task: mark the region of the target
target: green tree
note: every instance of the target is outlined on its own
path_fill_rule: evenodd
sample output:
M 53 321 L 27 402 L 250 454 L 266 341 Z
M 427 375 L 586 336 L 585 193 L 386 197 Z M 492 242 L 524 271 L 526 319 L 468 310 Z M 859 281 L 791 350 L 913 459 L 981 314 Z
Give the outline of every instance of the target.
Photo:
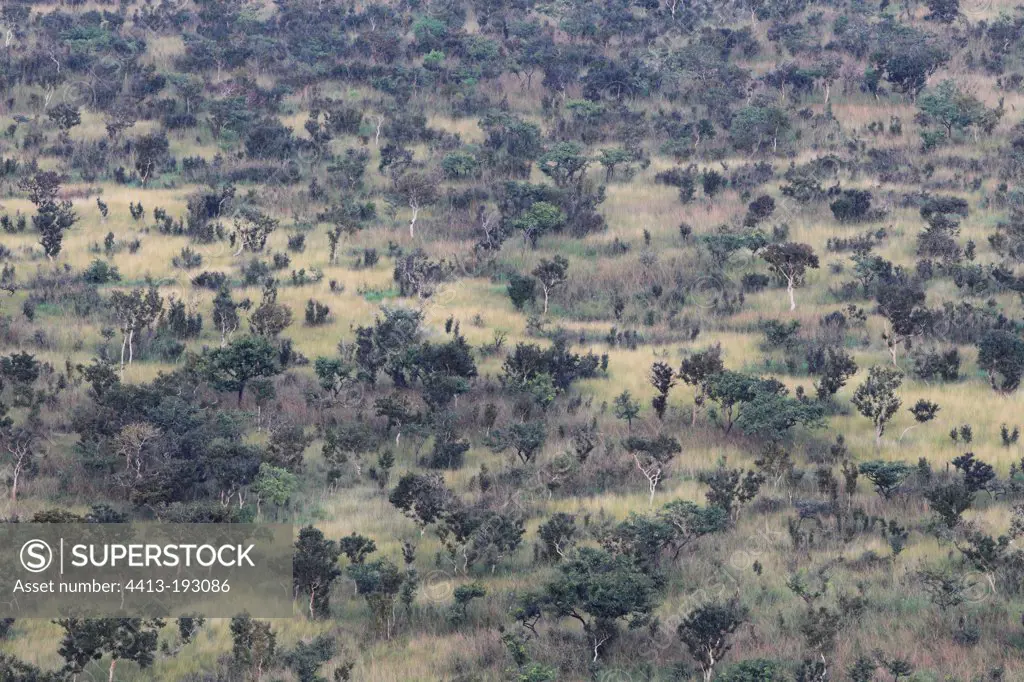
M 64 233 L 74 225 L 79 219 L 69 200 L 58 201 L 57 198 L 63 178 L 60 174 L 52 171 L 35 172 L 35 174 L 21 181 L 19 187 L 28 192 L 29 200 L 37 207 L 37 213 L 32 219 L 33 225 L 40 235 L 40 242 L 48 259 L 52 260 L 61 252 Z
M 628 390 L 618 395 L 613 401 L 614 411 L 616 418 L 627 421 L 628 428 L 631 429 L 632 421 L 638 417 L 641 409 L 639 402 L 635 401 Z
M 330 612 L 330 592 L 332 584 L 342 574 L 336 563 L 342 551 L 336 542 L 325 538 L 323 532 L 308 525 L 300 530 L 293 557 L 293 587 L 296 596 L 303 595 L 308 596 L 308 611 L 310 619 L 327 618 Z
M 720 345 L 716 345 L 692 354 L 682 361 L 678 376 L 685 383 L 694 388 L 694 404 L 691 416 L 691 425 L 695 425 L 698 411 L 702 408 L 710 393 L 710 385 L 713 379 L 724 370 Z
M 927 0 L 926 4 L 930 10 L 929 14 L 924 17 L 928 20 L 937 21 L 943 24 L 952 24 L 960 15 L 960 5 L 959 0 Z
M 652 400 L 652 405 L 659 419 L 663 421 L 668 402 L 668 396 L 671 389 L 677 381 L 673 368 L 666 363 L 660 361 L 653 363 L 649 380 L 658 393 Z
M 735 599 L 722 602 L 710 602 L 699 607 L 689 614 L 677 627 L 677 634 L 703 672 L 704 682 L 710 682 L 715 667 L 722 659 L 732 646 L 729 639 L 749 617 L 749 611 Z
M 522 464 L 529 464 L 534 460 L 543 447 L 547 439 L 546 427 L 542 421 L 531 420 L 526 422 L 513 424 L 508 428 L 496 432 L 490 439 L 491 448 L 496 452 L 512 449 Z
M 157 172 L 168 157 L 169 151 L 169 143 L 166 135 L 161 131 L 141 136 L 134 141 L 135 167 L 139 173 L 144 187 L 147 183 Z
M 896 393 L 902 384 L 903 373 L 895 369 L 876 365 L 870 368 L 868 377 L 855 391 L 851 400 L 860 413 L 871 420 L 875 428 L 876 446 L 880 446 L 882 437 L 888 423 L 900 408 L 902 401 Z
M 565 225 L 566 219 L 565 215 L 559 207 L 547 201 L 537 201 L 531 205 L 529 209 L 522 213 L 510 223 L 513 228 L 521 231 L 529 242 L 532 248 L 536 248 L 539 238 L 545 234 L 558 231 Z
M 944 80 L 932 90 L 921 95 L 918 100 L 918 106 L 927 121 L 933 121 L 945 129 L 947 139 L 952 139 L 953 131 L 965 131 L 980 124 L 984 120 L 985 106 L 972 95 L 965 93 L 951 80 Z
M 280 372 L 277 352 L 264 336 L 252 335 L 233 339 L 226 347 L 207 351 L 203 357 L 203 365 L 207 378 L 217 390 L 237 392 L 238 406 L 241 406 L 247 382 L 258 377 L 272 377 Z
M 775 107 L 757 106 L 748 106 L 740 109 L 733 114 L 729 127 L 729 134 L 733 145 L 737 150 L 745 152 L 760 152 L 770 144 L 773 151 L 777 151 L 779 138 L 789 130 L 790 122 L 784 111 Z
M 390 639 L 395 622 L 395 602 L 409 576 L 405 574 L 392 562 L 386 559 L 380 559 L 371 563 L 352 564 L 346 568 L 349 576 L 355 583 L 358 593 L 362 595 L 370 608 L 379 629 Z
M 584 153 L 584 149 L 580 144 L 573 142 L 559 142 L 538 159 L 538 165 L 541 171 L 555 182 L 556 186 L 563 189 L 582 183 L 591 160 Z
M 601 149 L 597 159 L 605 169 L 605 181 L 610 182 L 614 179 L 615 171 L 617 167 L 628 162 L 631 158 L 631 154 L 626 149 L 620 148 Z
M 537 281 L 533 278 L 529 276 L 524 276 L 517 273 L 512 273 L 507 286 L 507 291 L 510 299 L 517 310 L 522 310 L 527 303 L 533 303 L 536 298 L 536 287 Z
M 121 368 L 125 367 L 125 352 L 126 346 L 128 351 L 128 365 L 132 363 L 133 358 L 134 340 L 136 333 L 151 326 L 163 310 L 163 301 L 154 285 L 150 285 L 146 291 L 135 289 L 130 292 L 114 291 L 111 295 L 110 304 L 123 334 L 123 341 L 121 351 Z
M 232 640 L 232 655 L 231 666 L 234 670 L 247 675 L 252 679 L 258 681 L 273 667 L 277 651 L 276 642 L 276 635 L 273 631 L 269 622 L 252 619 L 247 612 L 231 618 L 230 629 Z
M 644 572 L 632 558 L 593 548 L 582 548 L 569 559 L 560 563 L 559 574 L 545 588 L 541 600 L 542 607 L 557 618 L 573 618 L 581 624 L 590 644 L 594 663 L 598 660 L 601 648 L 616 636 L 616 621 L 627 618 L 631 627 L 638 627 L 649 621 L 651 615 L 658 602 L 662 581 L 659 577 Z
M 904 462 L 887 462 L 879 460 L 860 463 L 858 471 L 871 481 L 879 495 L 886 499 L 890 499 L 912 472 L 912 468 Z
M 256 495 L 257 513 L 257 519 L 261 514 L 261 506 L 264 501 L 280 506 L 287 504 L 299 487 L 299 482 L 297 476 L 286 469 L 264 462 L 260 466 L 252 487 L 253 491 Z
M 1012 393 L 1019 387 L 1024 371 L 1024 342 L 1019 333 L 1001 330 L 991 330 L 985 334 L 978 343 L 978 367 L 988 373 L 990 384 L 994 390 L 1004 394 Z
M 796 310 L 796 305 L 794 291 L 797 286 L 802 285 L 807 269 L 817 269 L 820 262 L 809 245 L 791 242 L 769 245 L 762 250 L 760 255 L 768 264 L 771 271 L 786 282 L 790 303 L 790 310 Z
M 664 476 L 665 469 L 674 457 L 682 452 L 682 447 L 676 439 L 663 434 L 653 439 L 633 437 L 628 438 L 624 444 L 625 448 L 633 457 L 638 469 L 648 482 L 649 486 L 649 503 L 653 506 L 653 500 L 657 486 Z
M 78 108 L 65 102 L 61 102 L 47 110 L 47 116 L 62 132 L 66 133 L 72 128 L 81 123 L 81 116 Z
M 165 623 L 159 619 L 125 618 L 110 618 L 88 619 L 68 617 L 53 621 L 65 631 L 58 653 L 66 660 L 64 671 L 75 676 L 81 673 L 90 661 L 97 660 L 108 654 L 111 658 L 108 679 L 113 682 L 116 667 L 119 660 L 133 661 L 143 669 L 149 668 L 154 663 L 159 631 Z
M 552 290 L 566 281 L 569 264 L 568 259 L 556 254 L 552 260 L 542 258 L 539 264 L 531 273 L 541 284 L 544 295 L 544 301 L 543 314 L 547 315 L 549 303 L 549 297 Z

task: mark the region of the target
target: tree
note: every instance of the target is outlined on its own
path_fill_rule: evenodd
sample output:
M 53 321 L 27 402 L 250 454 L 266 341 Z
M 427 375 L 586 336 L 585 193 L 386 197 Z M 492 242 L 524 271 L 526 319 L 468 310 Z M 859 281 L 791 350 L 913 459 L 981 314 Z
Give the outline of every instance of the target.
M 708 381 L 708 399 L 718 403 L 719 410 L 715 417 L 727 434 L 731 432 L 734 425 L 739 424 L 745 433 L 783 432 L 801 422 L 809 424 L 816 421 L 821 416 L 821 408 L 786 396 L 788 389 L 780 382 L 774 379 L 767 379 L 729 370 L 723 370 Z M 743 414 L 747 407 L 751 407 L 749 414 Z
M 608 149 L 601 149 L 598 156 L 598 160 L 605 169 L 605 182 L 610 182 L 614 177 L 616 167 L 628 162 L 631 158 L 630 154 L 626 149 L 620 148 L 612 148 Z
M 842 348 L 828 347 L 825 351 L 825 357 L 820 372 L 820 378 L 815 384 L 816 393 L 819 401 L 826 402 L 832 399 L 838 391 L 846 384 L 847 380 L 856 374 L 858 367 L 852 356 Z
M 275 466 L 267 462 L 261 462 L 252 487 L 253 491 L 256 495 L 257 513 L 257 519 L 261 514 L 261 506 L 264 500 L 279 506 L 286 504 L 299 488 L 299 482 L 296 475 L 284 468 Z
M 555 562 L 565 559 L 577 540 L 577 530 L 574 516 L 561 512 L 556 512 L 546 521 L 540 524 L 537 532 L 540 543 L 540 557 L 545 560 Z
M 926 4 L 930 10 L 929 14 L 924 17 L 928 20 L 937 21 L 943 24 L 951 24 L 960 16 L 960 5 L 959 0 L 927 0 Z
M 740 411 L 734 422 L 744 434 L 756 435 L 771 441 L 778 441 L 786 437 L 790 429 L 799 424 L 812 428 L 821 426 L 825 408 L 819 403 L 814 403 L 802 397 L 792 398 L 788 396 L 788 389 L 780 381 L 770 380 L 759 380 L 752 385 L 749 396 L 745 396 L 740 402 Z
M 148 181 L 157 171 L 167 158 L 169 151 L 169 143 L 166 135 L 162 131 L 142 136 L 134 140 L 135 168 L 139 172 L 144 188 Z
M 729 133 L 732 144 L 737 150 L 745 152 L 761 152 L 769 143 L 773 151 L 777 151 L 779 137 L 788 131 L 790 127 L 790 122 L 784 111 L 776 107 L 754 106 L 748 106 L 740 109 L 733 114 L 729 126 Z
M 134 422 L 126 425 L 118 432 L 114 439 L 114 444 L 117 450 L 117 454 L 125 459 L 125 466 L 123 472 L 115 476 L 129 490 L 135 489 L 143 480 L 143 454 L 147 445 L 157 439 L 161 434 L 160 429 L 147 422 Z
M 272 667 L 276 656 L 276 635 L 273 631 L 269 622 L 254 620 L 246 612 L 231 618 L 230 629 L 232 640 L 232 667 L 237 670 L 248 672 L 255 681 L 261 680 L 264 673 Z
M 974 453 L 968 452 L 954 459 L 951 464 L 964 476 L 964 483 L 968 491 L 972 493 L 989 488 L 990 483 L 997 477 L 994 468 L 990 465 L 976 458 Z
M 135 289 L 128 293 L 114 291 L 111 295 L 110 303 L 114 314 L 118 321 L 123 335 L 123 341 L 121 351 L 121 368 L 125 367 L 125 347 L 128 351 L 128 364 L 132 364 L 133 356 L 133 342 L 136 333 L 151 326 L 163 310 L 163 300 L 160 296 L 155 286 L 151 284 L 145 292 L 140 289 Z
M 53 673 L 41 671 L 38 667 L 19 660 L 12 655 L 0 654 L 0 679 L 22 682 L 64 682 L 66 675 L 62 675 L 58 672 Z
M 11 503 L 17 503 L 18 488 L 24 474 L 33 470 L 35 463 L 35 444 L 38 438 L 36 430 L 30 423 L 22 426 L 0 428 L 0 439 L 3 443 L 5 459 L 9 462 L 11 471 L 10 476 Z M 6 408 L 0 407 L 0 422 L 4 421 L 2 412 Z
M 569 264 L 568 260 L 561 256 L 557 255 L 551 260 L 542 257 L 538 266 L 530 273 L 540 281 L 544 295 L 544 303 L 543 312 L 546 316 L 548 310 L 550 292 L 555 288 L 566 281 Z
M 774 199 L 769 195 L 761 195 L 749 204 L 747 213 L 744 219 L 744 226 L 754 228 L 760 223 L 769 218 L 774 213 L 776 206 Z
M 732 520 L 736 519 L 742 506 L 755 498 L 765 480 L 764 475 L 758 472 L 727 468 L 723 464 L 711 471 L 701 472 L 698 477 L 699 481 L 710 487 L 705 496 L 709 507 L 722 509 Z
M 907 411 L 912 414 L 915 420 L 915 424 L 905 429 L 898 440 L 898 442 L 911 430 L 932 420 L 935 418 L 940 408 L 937 404 L 925 399 L 920 399 Z
M 986 333 L 978 343 L 978 367 L 986 371 L 993 389 L 1003 394 L 1010 394 L 1018 388 L 1024 375 L 1024 342 L 1019 333 L 995 329 Z
M 349 560 L 353 564 L 360 564 L 365 562 L 366 557 L 376 551 L 376 545 L 374 541 L 352 531 L 351 535 L 342 538 L 339 543 L 339 547 L 341 551 Z
M 913 674 L 915 669 L 912 663 L 904 659 L 895 657 L 891 659 L 879 655 L 878 657 L 881 664 L 893 677 L 894 682 L 899 682 L 900 677 L 908 677 Z
M 61 102 L 47 110 L 47 116 L 62 132 L 66 133 L 72 128 L 81 123 L 81 116 L 78 108 L 65 102 Z
M 540 600 L 544 608 L 558 618 L 572 617 L 581 624 L 590 644 L 594 663 L 598 660 L 602 646 L 616 636 L 616 621 L 628 618 L 630 627 L 637 627 L 647 623 L 656 605 L 663 581 L 658 577 L 644 572 L 632 558 L 593 548 L 581 548 L 569 559 L 560 563 L 559 574 L 545 588 Z
M 542 152 L 541 139 L 541 130 L 536 124 L 526 122 L 507 112 L 495 110 L 483 117 L 479 124 L 485 135 L 484 148 L 490 165 L 500 172 L 519 177 L 528 177 L 531 163 Z
M 926 120 L 936 122 L 945 129 L 947 139 L 952 140 L 953 130 L 964 131 L 977 125 L 984 119 L 985 107 L 977 98 L 964 92 L 951 80 L 944 80 L 932 90 L 920 96 L 918 103 L 920 109 Z
M 868 377 L 856 390 L 851 400 L 861 414 L 871 420 L 875 428 L 876 440 L 876 446 L 880 446 L 886 426 L 901 406 L 902 402 L 896 393 L 902 384 L 903 373 L 898 370 L 875 365 L 870 368 Z
M 396 599 L 409 577 L 401 572 L 395 564 L 387 559 L 380 559 L 369 564 L 363 563 L 351 564 L 346 569 L 349 576 L 356 584 L 357 592 L 363 595 L 373 614 L 379 629 L 390 639 L 395 620 L 394 608 Z
M 614 413 L 616 418 L 627 421 L 628 427 L 631 430 L 632 421 L 637 418 L 640 412 L 640 406 L 639 402 L 633 400 L 629 390 L 623 392 L 614 399 Z
M 453 503 L 454 495 L 445 485 L 442 478 L 436 474 L 417 474 L 409 472 L 402 475 L 397 484 L 391 491 L 388 498 L 390 503 L 418 524 L 422 530 L 427 526 L 442 519 Z
M 694 387 L 695 395 L 691 418 L 691 425 L 695 425 L 698 410 L 702 407 L 709 394 L 711 380 L 723 371 L 724 365 L 721 356 L 721 345 L 716 345 L 695 353 L 682 361 L 678 375 L 681 380 L 688 385 Z
M 682 452 L 681 446 L 676 439 L 665 435 L 660 435 L 654 439 L 649 439 L 634 437 L 628 438 L 624 444 L 626 450 L 632 454 L 637 467 L 641 473 L 648 481 L 650 494 L 649 503 L 653 506 L 653 499 L 657 485 L 663 477 L 665 468 L 677 454 Z
M 775 661 L 764 659 L 749 659 L 730 666 L 717 677 L 718 682 L 785 682 L 790 679 L 784 667 Z
M 900 345 L 909 347 L 911 339 L 924 333 L 932 322 L 932 315 L 925 305 L 925 293 L 917 283 L 904 281 L 895 277 L 890 277 L 879 283 L 877 290 L 877 299 L 879 311 L 889 322 L 889 331 L 882 336 L 889 348 L 893 366 L 898 368 L 897 361 L 897 352 Z
M 882 31 L 878 38 L 879 49 L 871 56 L 871 66 L 868 72 L 869 77 L 877 78 L 883 76 L 900 91 L 915 98 L 927 82 L 928 78 L 949 59 L 949 55 L 932 36 L 893 21 L 892 25 L 882 26 Z
M 830 205 L 830 210 L 837 221 L 841 223 L 857 222 L 868 218 L 870 214 L 872 196 L 871 191 L 851 189 L 845 189 Z
M 768 264 L 772 272 L 786 281 L 791 311 L 796 309 L 794 289 L 803 283 L 807 268 L 817 269 L 819 265 L 819 260 L 809 245 L 791 242 L 780 244 L 771 244 L 764 248 L 760 255 Z
M 437 189 L 438 185 L 437 179 L 427 174 L 417 171 L 409 171 L 395 178 L 393 182 L 392 191 L 400 200 L 407 204 L 412 211 L 409 227 L 410 239 L 415 236 L 415 226 L 420 210 L 438 201 Z
M 932 509 L 947 527 L 951 529 L 959 525 L 963 512 L 970 508 L 973 503 L 974 494 L 963 481 L 954 481 L 947 484 L 939 484 L 925 491 L 924 495 Z
M 521 231 L 528 240 L 532 248 L 536 248 L 539 238 L 545 234 L 558 231 L 565 225 L 566 217 L 561 208 L 547 201 L 536 201 L 525 211 L 511 221 L 511 228 Z
M 278 353 L 265 337 L 257 335 L 251 335 L 232 340 L 226 347 L 211 350 L 206 352 L 203 357 L 205 371 L 209 380 L 217 390 L 237 392 L 238 405 L 241 406 L 246 386 L 249 381 L 258 377 L 270 377 L 279 374 Z
M 669 391 L 678 382 L 671 366 L 666 363 L 658 361 L 654 363 L 651 370 L 650 381 L 652 385 L 659 394 L 652 399 L 652 407 L 654 408 L 659 420 L 663 420 L 667 405 Z
M 712 506 L 702 507 L 692 502 L 684 500 L 675 500 L 664 505 L 656 514 L 657 518 L 671 530 L 666 538 L 666 547 L 671 551 L 673 560 L 677 559 L 682 550 L 696 540 L 704 536 L 725 531 L 728 527 L 729 520 L 727 511 L 720 507 Z
M 889 462 L 878 460 L 861 463 L 858 469 L 860 473 L 870 480 L 875 487 L 877 493 L 887 500 L 893 495 L 912 472 L 912 468 L 904 462 Z
M 62 248 L 63 234 L 80 219 L 73 209 L 71 201 L 65 200 L 58 202 L 57 198 L 63 178 L 60 174 L 52 171 L 43 171 L 21 181 L 19 187 L 28 192 L 29 200 L 37 207 L 37 214 L 32 218 L 34 227 L 40 234 L 40 242 L 48 259 L 52 260 L 59 254 Z
M 250 329 L 253 334 L 269 339 L 275 338 L 292 323 L 292 311 L 288 306 L 277 302 L 277 282 L 269 279 L 264 286 L 260 305 L 255 308 L 249 318 Z
M 329 604 L 331 585 L 342 574 L 336 564 L 341 551 L 336 541 L 325 539 L 323 532 L 308 525 L 300 530 L 293 557 L 293 586 L 296 597 L 303 595 L 308 595 L 308 612 L 311 619 L 324 618 L 329 616 Z
M 508 295 L 516 310 L 522 310 L 527 303 L 533 303 L 536 297 L 536 281 L 533 277 L 521 275 L 517 273 L 512 273 L 507 286 Z
M 279 224 L 278 220 L 256 209 L 244 208 L 235 216 L 233 226 L 233 239 L 237 240 L 238 248 L 235 255 L 239 255 L 246 250 L 255 253 L 262 252 L 270 235 L 276 230 Z
M 317 674 L 320 667 L 334 656 L 336 650 L 334 637 L 327 635 L 320 635 L 308 642 L 304 641 L 296 643 L 295 647 L 284 656 L 285 665 L 296 673 L 297 682 L 326 682 Z
M 590 160 L 583 152 L 583 147 L 575 142 L 559 142 L 538 159 L 538 165 L 541 171 L 555 182 L 556 186 L 562 189 L 566 189 L 574 185 L 579 185 L 584 179 Z
M 231 335 L 240 327 L 239 309 L 247 309 L 251 304 L 248 299 L 239 303 L 233 301 L 229 288 L 226 284 L 222 284 L 213 300 L 213 306 L 212 319 L 215 326 L 221 335 L 221 346 L 223 349 Z
M 729 639 L 749 617 L 749 611 L 734 598 L 724 602 L 713 601 L 699 607 L 689 614 L 677 627 L 677 634 L 701 669 L 706 682 L 710 682 L 714 669 L 731 647 Z
M 131 660 L 145 670 L 154 662 L 159 631 L 165 623 L 160 619 L 118 618 L 88 619 L 69 617 L 53 621 L 64 629 L 64 635 L 58 652 L 66 661 L 64 672 L 77 676 L 91 660 L 100 660 L 105 654 L 111 656 L 108 679 L 112 682 L 118 660 Z
M 546 442 L 547 436 L 546 428 L 543 422 L 534 420 L 526 422 L 513 424 L 507 429 L 496 432 L 491 439 L 491 448 L 496 452 L 500 452 L 510 448 L 514 450 L 521 463 L 528 464 L 534 460 Z

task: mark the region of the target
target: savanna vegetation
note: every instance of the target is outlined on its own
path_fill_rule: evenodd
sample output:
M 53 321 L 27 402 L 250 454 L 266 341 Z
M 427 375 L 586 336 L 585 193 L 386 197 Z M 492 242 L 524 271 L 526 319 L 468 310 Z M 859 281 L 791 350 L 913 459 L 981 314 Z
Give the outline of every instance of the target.
M 1024 680 L 1024 402 L 1024 10 L 1007 0 L 393 0 L 5 1 L 0 8 L 0 449 L 3 517 L 9 522 L 281 522 L 295 524 L 293 618 L 0 620 L 0 680 L 6 681 L 630 680 L 1010 682 Z

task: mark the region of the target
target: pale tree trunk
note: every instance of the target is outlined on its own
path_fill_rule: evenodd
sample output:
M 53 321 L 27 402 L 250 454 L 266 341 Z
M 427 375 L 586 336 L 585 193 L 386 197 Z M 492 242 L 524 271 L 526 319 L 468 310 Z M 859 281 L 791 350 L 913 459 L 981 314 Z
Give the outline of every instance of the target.
M 113 682 L 114 678 L 115 669 L 117 664 L 117 658 L 111 660 L 109 671 L 108 682 Z
M 22 456 L 17 459 L 12 476 L 11 499 L 12 503 L 17 503 L 17 493 L 20 475 L 23 465 L 24 456 Z
M 410 207 L 412 208 L 413 212 L 412 218 L 409 225 L 409 230 L 410 238 L 414 238 L 414 227 L 418 217 L 419 207 L 411 202 Z
M 794 311 L 796 309 L 795 294 L 795 287 L 793 279 L 787 279 L 787 292 L 789 297 L 790 303 L 790 311 Z

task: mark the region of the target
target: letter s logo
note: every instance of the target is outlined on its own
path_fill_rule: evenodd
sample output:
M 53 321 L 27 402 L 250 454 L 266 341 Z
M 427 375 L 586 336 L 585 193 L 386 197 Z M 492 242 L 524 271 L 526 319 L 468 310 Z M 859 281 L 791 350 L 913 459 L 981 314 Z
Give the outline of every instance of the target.
M 37 573 L 44 571 L 51 565 L 53 558 L 52 550 L 48 544 L 42 540 L 34 539 L 26 542 L 22 547 L 20 553 L 20 559 L 24 568 L 30 572 Z

